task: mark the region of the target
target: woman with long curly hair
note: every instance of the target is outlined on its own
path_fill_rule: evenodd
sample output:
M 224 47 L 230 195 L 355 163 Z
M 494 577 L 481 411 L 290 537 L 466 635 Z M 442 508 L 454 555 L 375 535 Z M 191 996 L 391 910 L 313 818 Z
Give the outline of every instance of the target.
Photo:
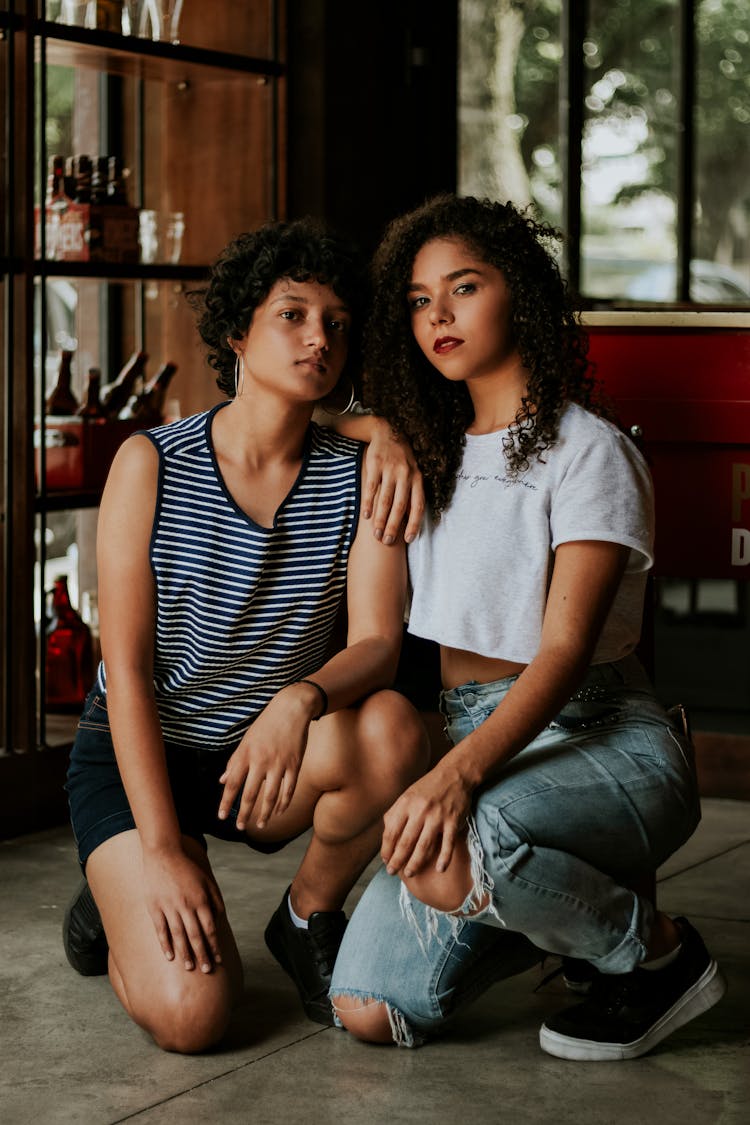
M 444 195 L 393 223 L 374 259 L 374 302 L 366 342 L 367 402 L 413 445 L 430 505 L 423 530 L 408 549 L 411 584 L 410 632 L 440 644 L 441 708 L 452 747 L 385 814 L 381 869 L 355 910 L 335 968 L 331 995 L 340 1021 L 361 1039 L 413 1044 L 435 1029 L 463 1002 L 503 974 L 545 952 L 588 961 L 593 981 L 587 1000 L 547 1019 L 540 1032 L 541 1048 L 562 1058 L 607 1060 L 637 1057 L 720 999 L 725 986 L 717 966 L 687 919 L 671 919 L 627 883 L 655 869 L 691 835 L 701 815 L 690 746 L 659 704 L 636 657 L 647 572 L 652 562 L 653 498 L 648 468 L 630 440 L 602 415 L 586 356 L 586 338 L 575 317 L 550 248 L 552 230 L 510 205 Z
M 308 1017 L 322 1023 L 334 1022 L 328 996 L 331 970 L 346 922 L 342 908 L 348 893 L 380 845 L 383 812 L 426 764 L 426 740 L 415 712 L 400 694 L 388 690 L 400 649 L 406 574 L 403 540 L 389 547 L 367 531 L 360 483 L 363 446 L 312 424 L 313 409 L 333 392 L 357 352 L 364 275 L 350 249 L 307 221 L 268 225 L 231 243 L 215 264 L 201 302 L 200 330 L 227 401 L 207 411 L 129 438 L 117 454 L 102 497 L 98 533 L 99 597 L 103 661 L 76 733 L 67 784 L 80 864 L 86 877 L 65 915 L 64 942 L 69 961 L 82 974 L 106 973 L 127 1014 L 165 1050 L 201 1052 L 221 1039 L 242 986 L 240 958 L 207 853 L 206 833 L 271 853 L 312 827 L 303 861 L 264 933 L 269 949 L 296 984 Z M 336 648 L 334 629 L 344 608 L 348 618 L 347 640 Z

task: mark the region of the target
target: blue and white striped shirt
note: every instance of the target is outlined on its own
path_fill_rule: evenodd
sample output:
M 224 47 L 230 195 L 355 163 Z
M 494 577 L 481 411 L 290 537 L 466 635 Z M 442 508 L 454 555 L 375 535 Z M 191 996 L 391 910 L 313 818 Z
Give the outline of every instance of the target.
M 324 662 L 345 587 L 348 558 L 359 515 L 362 445 L 312 424 L 308 430 L 302 465 L 296 481 L 277 511 L 272 529 L 259 526 L 236 505 L 221 476 L 211 437 L 212 418 L 220 407 L 147 432 L 160 454 L 159 485 L 150 552 L 157 593 L 154 683 L 158 708 L 165 741 L 215 750 L 234 747 L 258 713 L 281 688 L 315 671 Z

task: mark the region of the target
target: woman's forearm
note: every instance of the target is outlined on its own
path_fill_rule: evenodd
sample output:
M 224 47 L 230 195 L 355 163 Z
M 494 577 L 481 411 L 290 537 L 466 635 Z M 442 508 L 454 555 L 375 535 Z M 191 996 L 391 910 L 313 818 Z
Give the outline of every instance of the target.
M 328 698 L 327 714 L 352 705 L 373 692 L 389 686 L 394 678 L 398 662 L 398 643 L 386 637 L 372 637 L 358 641 L 337 653 L 309 677 L 323 688 Z
M 586 651 L 557 650 L 551 649 L 542 652 L 525 668 L 495 711 L 475 730 L 455 746 L 438 765 L 455 770 L 472 790 L 492 780 L 499 770 L 529 744 L 562 708 L 579 685 L 588 664 Z
M 144 851 L 149 852 L 172 850 L 180 846 L 181 834 L 169 779 L 162 734 L 152 687 L 138 680 L 119 679 L 108 667 L 107 700 L 110 723 L 118 766 Z
M 383 419 L 373 414 L 367 413 L 328 414 L 322 407 L 317 406 L 314 415 L 314 420 L 320 424 L 346 437 L 363 442 L 370 443 L 377 435 L 390 436 L 391 432 L 389 424 Z

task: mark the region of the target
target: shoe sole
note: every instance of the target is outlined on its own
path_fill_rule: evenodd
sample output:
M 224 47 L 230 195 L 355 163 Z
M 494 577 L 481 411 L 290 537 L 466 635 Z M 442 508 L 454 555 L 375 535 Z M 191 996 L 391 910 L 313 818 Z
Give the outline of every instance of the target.
M 581 1061 L 616 1061 L 633 1059 L 644 1055 L 669 1035 L 716 1004 L 726 992 L 726 983 L 716 962 L 712 961 L 704 973 L 641 1038 L 624 1044 L 580 1039 L 560 1034 L 543 1025 L 539 1034 L 540 1047 L 548 1054 L 565 1059 Z

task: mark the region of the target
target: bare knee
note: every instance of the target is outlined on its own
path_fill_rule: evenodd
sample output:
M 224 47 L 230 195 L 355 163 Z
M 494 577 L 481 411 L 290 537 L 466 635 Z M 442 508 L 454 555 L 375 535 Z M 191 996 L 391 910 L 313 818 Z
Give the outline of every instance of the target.
M 209 1050 L 218 1044 L 226 1032 L 231 1013 L 231 1005 L 227 990 L 222 987 L 191 987 L 191 982 L 170 982 L 166 995 L 153 998 L 144 1006 L 132 1005 L 131 1014 L 136 1022 L 147 1031 L 162 1050 L 184 1054 L 195 1054 Z M 185 972 L 185 976 L 191 978 L 197 974 Z M 210 978 L 202 977 L 201 984 Z M 220 969 L 209 975 L 216 976 Z
M 359 735 L 367 746 L 368 758 L 380 777 L 392 783 L 395 795 L 399 793 L 424 772 L 429 766 L 431 752 L 427 733 L 418 713 L 405 697 L 393 690 L 383 690 L 370 697 L 362 704 L 359 720 Z
M 470 886 L 464 892 L 463 888 L 433 872 L 428 872 L 408 878 L 402 874 L 401 878 L 411 895 L 420 902 L 441 912 L 452 913 L 460 909 L 467 897 Z
M 366 1042 L 385 1044 L 393 1043 L 394 1038 L 386 1002 L 371 1000 L 364 1000 L 360 997 L 348 995 L 332 997 L 332 1004 L 339 1018 L 346 1029 L 359 1040 Z
M 457 840 L 449 865 L 444 872 L 439 872 L 432 866 L 408 878 L 401 874 L 402 880 L 413 897 L 428 906 L 445 913 L 459 912 L 466 902 L 474 889 L 471 859 L 465 835 Z M 483 910 L 487 905 L 489 897 L 485 892 L 473 897 L 479 901 L 471 901 L 465 913 L 470 916 Z

